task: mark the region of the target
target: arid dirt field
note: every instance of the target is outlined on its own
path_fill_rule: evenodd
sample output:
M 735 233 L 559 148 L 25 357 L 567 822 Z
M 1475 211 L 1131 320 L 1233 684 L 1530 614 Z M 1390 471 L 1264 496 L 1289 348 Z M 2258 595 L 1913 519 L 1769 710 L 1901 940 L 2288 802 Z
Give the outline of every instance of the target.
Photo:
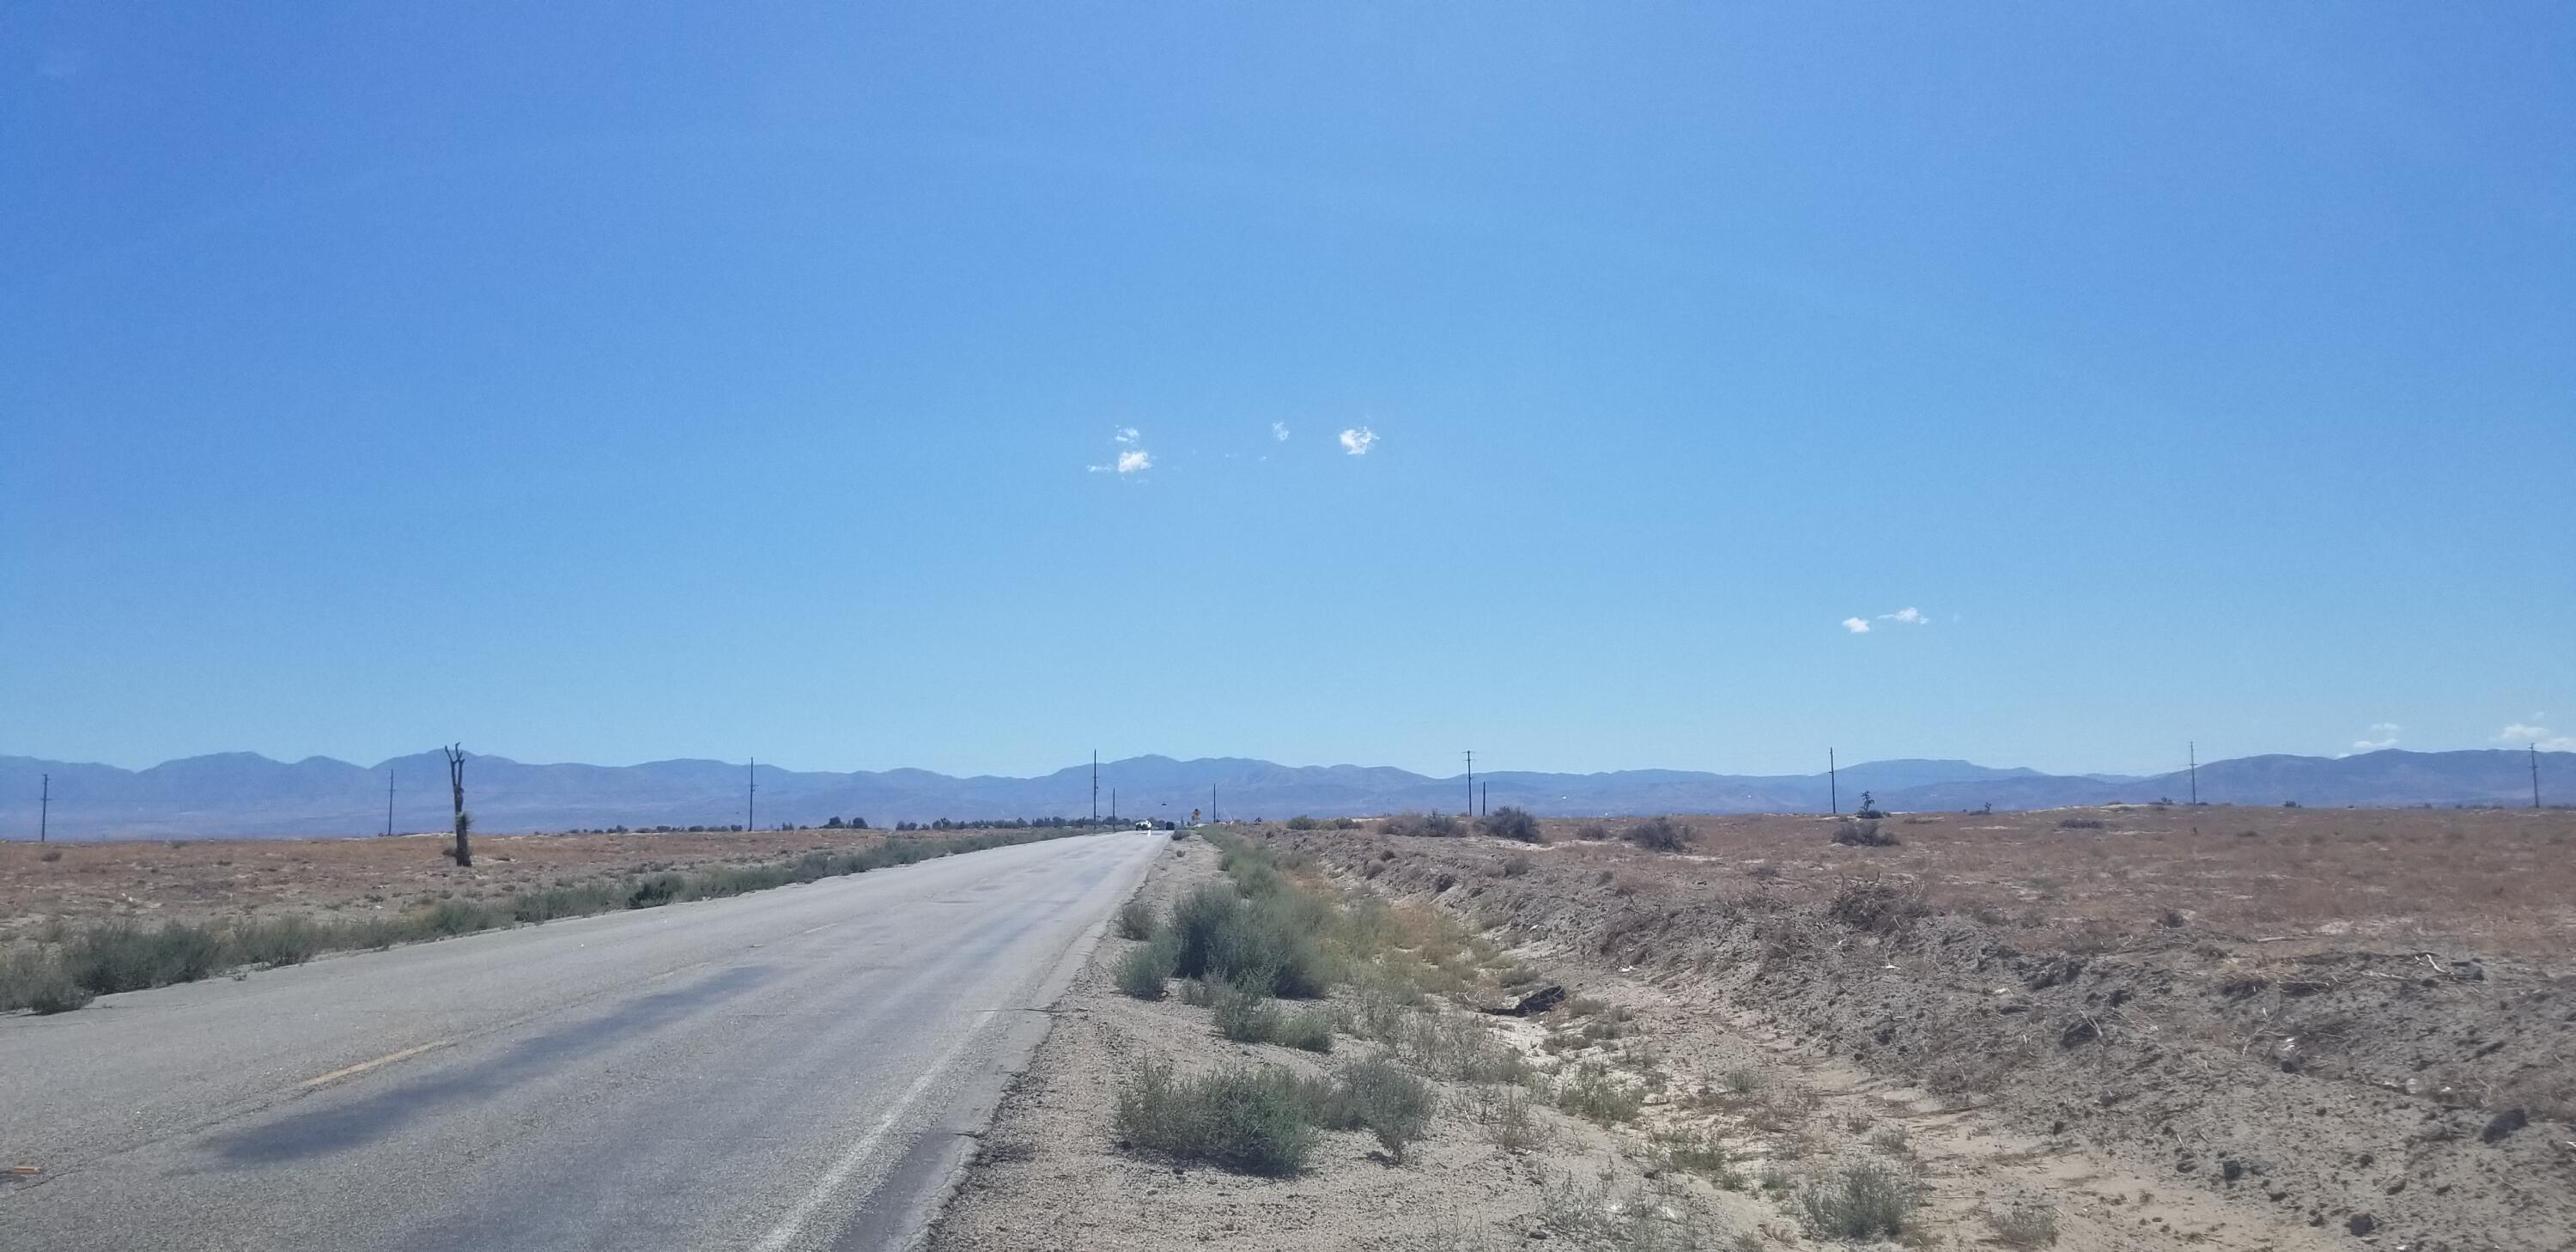
M 1275 1181 L 1165 1164 L 1120 1148 L 1109 1120 L 1116 1087 L 1143 1056 L 1204 1068 L 1247 1059 L 1317 1071 L 1315 1057 L 1211 1037 L 1205 1010 L 1121 997 L 1106 976 L 1125 944 L 1112 937 L 1059 1010 L 1058 1029 L 1021 1079 L 935 1248 L 1361 1247 L 1798 1248 L 1848 1246 L 1804 1221 L 1798 1198 L 1855 1161 L 1877 1161 L 1920 1185 L 1921 1221 L 1899 1241 L 1909 1247 L 2544 1252 L 2576 1246 L 2576 813 L 2296 810 L 2173 807 L 1888 819 L 1896 847 L 1836 845 L 1833 821 L 1808 817 L 1696 818 L 1683 851 L 1650 851 L 1555 820 L 1541 844 L 1261 826 L 1243 833 L 1325 889 L 1434 909 L 1472 925 L 1500 952 L 1467 1000 L 1553 983 L 1576 999 L 1540 1018 L 1489 1020 L 1533 1064 L 1537 1142 L 1498 1145 L 1473 1110 L 1494 1093 L 1444 1083 L 1443 1115 L 1416 1159 L 1396 1167 L 1360 1138 L 1328 1144 L 1307 1174 Z M 1591 1122 L 1552 1107 L 1587 1070 L 1631 1087 L 1634 1115 Z M 1641 1212 L 1688 1216 L 1650 1228 L 1570 1220 L 1569 1212 Z M 1175 859 L 1148 892 L 1214 872 L 1199 848 Z M 1672 1144 L 1699 1143 L 1724 1166 L 1683 1169 Z M 1344 1038 L 1335 1060 L 1372 1046 Z
M 0 941 L 33 935 L 57 922 L 72 926 L 107 918 L 201 922 L 298 912 L 321 918 L 363 910 L 398 911 L 447 899 L 496 899 L 513 889 L 532 890 L 670 869 L 782 860 L 816 849 L 854 849 L 900 835 L 871 831 L 803 830 L 738 833 L 519 836 L 476 836 L 474 866 L 460 872 L 442 852 L 453 841 L 447 836 L 335 839 L 261 839 L 0 844 Z

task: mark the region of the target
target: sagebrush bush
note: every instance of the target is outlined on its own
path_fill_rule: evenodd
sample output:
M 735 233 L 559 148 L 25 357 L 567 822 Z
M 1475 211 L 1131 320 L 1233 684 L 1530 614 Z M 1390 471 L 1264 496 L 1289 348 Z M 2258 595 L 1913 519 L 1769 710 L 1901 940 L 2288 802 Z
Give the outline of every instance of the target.
M 2060 1235 L 2055 1208 L 2044 1201 L 2017 1205 L 1990 1218 L 1998 1240 L 2006 1247 L 2021 1250 L 2039 1249 L 2054 1246 Z
M 1389 835 L 1424 837 L 1456 837 L 1464 832 L 1464 823 L 1457 817 L 1435 811 L 1428 814 L 1408 812 L 1386 818 L 1383 829 Z
M 1913 1179 L 1893 1167 L 1874 1161 L 1850 1163 L 1829 1180 L 1812 1186 L 1799 1197 L 1809 1226 L 1829 1237 L 1848 1239 L 1895 1238 L 1906 1234 L 1911 1217 L 1919 1202 L 1918 1188 Z
M 2099 819 L 2083 817 L 2066 817 L 2058 821 L 2057 826 L 2061 829 L 2101 830 L 2107 828 L 2107 823 Z
M 1633 824 L 1621 832 L 1621 838 L 1641 848 L 1662 852 L 1677 852 L 1685 849 L 1698 832 L 1692 827 L 1666 816 L 1656 816 Z
M 38 949 L 0 951 L 0 1012 L 24 1008 L 41 1015 L 69 1011 L 87 1005 L 97 993 L 82 985 L 58 954 Z
M 1117 931 L 1121 938 L 1132 940 L 1145 940 L 1152 936 L 1156 926 L 1156 919 L 1153 908 L 1140 898 L 1131 898 L 1122 906 L 1117 915 Z
M 302 916 L 289 916 L 259 921 L 238 922 L 229 938 L 235 957 L 243 962 L 274 967 L 301 964 L 323 950 L 326 937 L 321 929 Z
M 1843 819 L 1837 823 L 1831 838 L 1832 842 L 1839 845 L 1881 847 L 1898 846 L 1899 841 L 1892 833 L 1882 831 L 1878 819 Z
M 1369 1129 L 1394 1161 L 1403 1163 L 1408 1146 L 1426 1136 L 1434 1103 L 1433 1091 L 1425 1081 L 1381 1059 L 1373 1058 L 1344 1064 L 1330 1086 L 1312 1094 L 1314 1120 L 1325 1128 L 1338 1130 Z
M 1604 1126 L 1634 1121 L 1643 1103 L 1643 1093 L 1611 1074 L 1608 1067 L 1597 1061 L 1586 1061 L 1580 1065 L 1557 1094 L 1557 1104 L 1560 1109 Z
M 1172 953 L 1169 945 L 1161 942 L 1149 942 L 1131 950 L 1120 959 L 1115 971 L 1115 980 L 1120 992 L 1136 998 L 1150 1001 L 1162 999 L 1166 992 L 1166 984 L 1172 973 Z
M 1538 819 L 1525 811 L 1513 806 L 1506 807 L 1478 818 L 1476 825 L 1479 832 L 1488 836 L 1530 843 L 1545 842 Z
M 1213 988 L 1211 1005 L 1215 1029 L 1225 1038 L 1236 1042 L 1259 1043 L 1274 1041 L 1280 1033 L 1282 1017 L 1275 1003 L 1262 990 L 1227 981 Z
M 1232 1069 L 1196 1079 L 1177 1079 L 1169 1063 L 1145 1062 L 1119 1094 L 1114 1127 L 1126 1146 L 1184 1161 L 1204 1161 L 1236 1172 L 1275 1177 L 1291 1176 L 1302 1169 L 1312 1149 L 1315 1129 L 1308 1123 L 1307 1098 L 1294 1077 L 1278 1070 Z
M 1577 827 L 1574 833 L 1577 839 L 1588 841 L 1606 841 L 1612 837 L 1612 832 L 1605 824 L 1598 822 L 1587 822 Z
M 1321 1007 L 1312 1007 L 1281 1018 L 1275 1041 L 1286 1046 L 1313 1053 L 1328 1053 L 1333 1049 L 1334 1027 L 1332 1015 Z
M 127 922 L 114 920 L 77 936 L 67 947 L 63 958 L 73 979 L 82 987 L 97 994 L 109 994 L 202 979 L 223 967 L 225 952 L 220 936 L 211 929 L 177 922 L 166 923 L 152 931 Z

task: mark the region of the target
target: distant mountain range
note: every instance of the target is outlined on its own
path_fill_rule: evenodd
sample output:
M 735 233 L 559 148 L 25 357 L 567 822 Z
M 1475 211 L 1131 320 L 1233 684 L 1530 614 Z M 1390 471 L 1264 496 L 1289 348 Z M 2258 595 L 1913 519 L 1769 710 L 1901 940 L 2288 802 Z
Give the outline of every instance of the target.
M 400 757 L 369 768 L 321 757 L 288 764 L 245 752 L 177 760 L 143 770 L 0 756 L 0 838 L 31 839 L 38 828 L 39 775 L 51 775 L 51 831 L 63 838 L 363 835 L 385 830 L 388 776 L 393 784 L 393 828 L 403 832 L 445 829 L 449 810 L 445 764 L 436 752 Z M 1145 756 L 1101 764 L 1100 811 L 1129 817 L 1184 818 L 1195 808 L 1229 816 L 1358 815 L 1466 807 L 1467 782 L 1384 767 L 1291 767 L 1250 759 Z M 675 760 L 620 767 L 527 763 L 476 755 L 467 763 L 468 806 L 482 831 L 505 833 L 616 826 L 724 826 L 744 821 L 746 769 L 714 760 Z M 2513 749 L 2431 752 L 2388 750 L 2337 758 L 2268 755 L 2212 762 L 2199 767 L 2198 795 L 2215 803 L 2391 806 L 2530 803 L 2530 755 Z M 919 770 L 837 773 L 758 768 L 758 818 L 762 826 L 862 817 L 879 826 L 902 821 L 1089 815 L 1093 808 L 1088 764 L 1033 778 L 955 777 Z M 1686 771 L 1640 770 L 1587 774 L 1504 772 L 1477 775 L 1495 808 L 1512 804 L 1550 817 L 1658 813 L 1826 812 L 1833 784 L 1826 775 L 1742 776 Z M 2139 778 L 2114 775 L 2066 776 L 1940 760 L 1889 760 L 1840 770 L 1839 805 L 1848 812 L 1864 790 L 1890 811 L 2039 808 L 2187 798 L 2192 784 L 2182 772 Z M 2576 801 L 2576 752 L 2539 756 L 2544 801 Z

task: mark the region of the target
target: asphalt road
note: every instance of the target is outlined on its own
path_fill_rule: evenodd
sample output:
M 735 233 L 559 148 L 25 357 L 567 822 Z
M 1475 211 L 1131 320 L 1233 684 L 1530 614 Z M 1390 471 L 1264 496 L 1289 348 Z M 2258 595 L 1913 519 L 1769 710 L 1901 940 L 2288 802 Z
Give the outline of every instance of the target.
M 903 1246 L 935 1210 L 1008 1077 L 1044 1032 L 1043 1010 L 1167 838 L 1121 832 L 998 849 L 728 899 L 548 923 L 197 984 L 105 997 L 75 1014 L 0 1019 L 0 1165 L 39 1165 L 34 1179 L 0 1180 L 0 1249 L 389 1249 L 868 1249 Z

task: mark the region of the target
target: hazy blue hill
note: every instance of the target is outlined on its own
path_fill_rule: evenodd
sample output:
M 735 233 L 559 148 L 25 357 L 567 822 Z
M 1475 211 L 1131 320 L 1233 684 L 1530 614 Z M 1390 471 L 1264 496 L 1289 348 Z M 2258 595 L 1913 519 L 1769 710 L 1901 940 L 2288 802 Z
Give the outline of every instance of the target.
M 288 764 L 245 752 L 198 756 L 139 770 L 0 756 L 0 835 L 33 837 L 40 774 L 53 775 L 54 831 L 68 837 L 169 837 L 223 835 L 365 835 L 385 829 L 388 774 L 394 786 L 393 826 L 404 831 L 444 829 L 450 817 L 445 763 L 439 753 L 426 751 L 365 767 L 319 757 Z M 1465 777 L 1435 778 L 1385 766 L 1286 766 L 1256 759 L 1143 756 L 1100 764 L 1101 806 L 1106 813 L 1113 788 L 1122 816 L 1182 817 L 1211 803 L 1226 816 L 1354 815 L 1410 810 L 1464 811 L 1469 801 Z M 467 763 L 468 804 L 482 829 L 495 833 L 620 825 L 729 825 L 744 820 L 745 765 L 692 758 L 622 766 L 535 764 L 476 754 Z M 2528 803 L 2530 756 L 2517 750 L 2387 751 L 2337 758 L 2268 755 L 2210 762 L 2199 770 L 2200 797 L 2217 803 L 2337 805 Z M 940 818 L 1079 816 L 1092 812 L 1091 765 L 1086 762 L 1035 777 L 955 777 L 917 769 L 841 772 L 757 768 L 761 824 L 862 816 L 877 824 Z M 1493 806 L 1516 805 L 1551 816 L 1824 811 L 1831 801 L 1826 775 L 1727 775 L 1669 768 L 1580 774 L 1504 771 L 1477 776 Z M 1943 759 L 1854 763 L 1840 772 L 1840 804 L 1848 812 L 1865 789 L 1890 811 L 2036 808 L 2187 797 L 2190 783 L 2181 772 L 2150 777 L 2064 776 Z M 2544 797 L 2557 804 L 2576 800 L 2576 753 L 2542 755 Z

